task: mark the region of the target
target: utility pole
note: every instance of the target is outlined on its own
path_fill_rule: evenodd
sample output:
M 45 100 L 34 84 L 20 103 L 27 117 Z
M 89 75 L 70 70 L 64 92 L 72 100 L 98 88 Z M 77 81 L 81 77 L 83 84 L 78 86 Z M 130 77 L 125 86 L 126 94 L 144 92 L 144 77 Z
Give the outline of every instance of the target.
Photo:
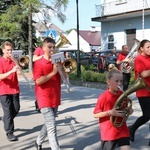
M 33 44 L 32 39 L 33 39 L 32 32 L 33 34 L 32 29 L 32 8 L 31 4 L 29 8 L 28 19 L 28 24 L 29 30 L 28 43 L 29 41 L 28 51 L 30 60 L 29 63 L 29 73 L 32 73 L 32 48 Z
M 81 70 L 80 57 L 80 53 L 79 40 L 79 17 L 78 4 L 78 0 L 76 0 L 76 5 L 77 19 L 77 77 L 80 77 L 81 75 Z

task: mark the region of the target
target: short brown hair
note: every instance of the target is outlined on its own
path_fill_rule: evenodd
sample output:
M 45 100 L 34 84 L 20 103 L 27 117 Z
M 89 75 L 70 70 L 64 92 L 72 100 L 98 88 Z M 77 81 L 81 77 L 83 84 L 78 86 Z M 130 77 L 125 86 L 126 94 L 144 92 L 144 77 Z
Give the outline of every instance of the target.
M 50 37 L 46 37 L 43 41 L 43 44 L 47 43 L 51 43 L 55 44 L 56 43 L 54 39 Z
M 5 46 L 9 46 L 13 47 L 12 43 L 8 42 L 9 41 L 5 41 L 2 45 L 2 50 L 3 48 L 4 50 Z

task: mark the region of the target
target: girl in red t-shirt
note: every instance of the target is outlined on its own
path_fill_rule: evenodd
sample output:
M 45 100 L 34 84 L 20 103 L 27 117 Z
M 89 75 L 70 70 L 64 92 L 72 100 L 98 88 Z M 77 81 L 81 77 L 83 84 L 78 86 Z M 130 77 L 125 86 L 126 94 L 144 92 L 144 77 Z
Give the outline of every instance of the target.
M 139 55 L 136 57 L 134 62 L 135 78 L 137 80 L 139 76 L 143 78 L 146 82 L 149 87 L 150 87 L 150 41 L 148 40 L 142 40 L 139 47 Z M 130 133 L 130 139 L 133 143 L 134 139 L 134 135 L 136 130 L 141 126 L 150 120 L 150 90 L 147 88 L 143 89 L 141 89 L 137 91 L 136 90 L 136 95 L 139 101 L 140 106 L 142 111 L 142 116 L 137 119 L 133 125 L 129 127 Z
M 121 110 L 117 110 L 113 108 L 117 100 L 122 93 L 123 92 L 119 90 L 122 83 L 123 77 L 122 73 L 118 70 L 117 69 L 113 69 L 107 73 L 106 78 L 108 86 L 109 86 L 107 90 L 102 94 L 99 97 L 93 113 L 95 118 L 99 118 L 99 122 L 101 135 L 101 146 L 103 150 L 112 150 L 119 147 L 123 150 L 130 150 L 129 133 L 128 127 L 127 126 L 125 122 L 121 127 L 116 127 L 111 123 L 110 119 L 110 115 L 121 117 L 124 116 L 123 111 Z M 131 108 L 130 113 L 131 115 L 133 111 L 133 110 Z

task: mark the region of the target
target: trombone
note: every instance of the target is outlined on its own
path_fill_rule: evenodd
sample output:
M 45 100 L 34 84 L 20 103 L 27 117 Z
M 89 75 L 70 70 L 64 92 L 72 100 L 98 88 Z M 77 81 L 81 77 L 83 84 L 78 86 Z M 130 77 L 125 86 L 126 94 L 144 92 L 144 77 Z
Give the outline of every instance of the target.
M 54 54 L 51 56 L 51 60 L 54 65 L 55 62 L 58 66 L 58 71 L 60 75 L 61 79 L 66 86 L 69 93 L 70 91 L 70 89 L 69 84 L 66 78 L 65 77 L 63 72 L 70 74 L 71 73 L 74 71 L 77 65 L 75 60 L 73 59 L 68 59 L 64 61 L 64 56 L 63 52 L 61 52 L 59 53 Z M 62 61 L 62 65 L 60 64 Z
M 25 80 L 26 80 L 26 82 L 27 82 L 30 88 L 30 89 L 33 89 L 32 86 L 30 82 L 22 70 L 22 69 L 19 69 L 20 72 L 21 72 L 21 75 L 24 77 Z M 13 58 L 12 60 L 15 63 L 15 65 L 17 65 L 20 68 L 20 66 L 22 66 L 20 63 L 18 64 L 18 61 L 16 59 Z M 24 57 L 22 57 L 19 59 L 19 63 L 21 59 L 24 59 L 24 62 L 20 62 L 24 64 L 27 64 L 28 62 L 26 63 L 26 58 L 27 58 L 27 56 Z M 28 58 L 29 61 L 29 58 Z M 23 65 L 24 66 L 24 65 Z

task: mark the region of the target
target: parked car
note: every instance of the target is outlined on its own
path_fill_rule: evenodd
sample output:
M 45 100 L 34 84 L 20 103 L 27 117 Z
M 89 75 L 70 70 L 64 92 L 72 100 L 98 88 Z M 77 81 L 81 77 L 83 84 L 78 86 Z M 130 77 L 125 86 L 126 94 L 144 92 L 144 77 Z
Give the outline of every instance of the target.
M 106 50 L 108 51 L 105 51 L 95 52 L 92 57 L 92 64 L 93 64 L 97 67 L 97 71 L 99 72 L 103 72 L 103 71 L 107 70 L 109 64 L 115 64 L 116 68 L 117 66 L 116 61 L 118 53 L 120 52 L 118 50 L 115 54 L 114 51 Z
M 80 64 L 84 66 L 88 66 L 90 63 L 90 55 L 89 54 L 82 51 L 80 51 Z M 63 53 L 68 52 L 69 52 L 69 56 L 77 61 L 77 52 L 79 51 L 75 50 L 59 50 L 59 52 L 65 52 Z

